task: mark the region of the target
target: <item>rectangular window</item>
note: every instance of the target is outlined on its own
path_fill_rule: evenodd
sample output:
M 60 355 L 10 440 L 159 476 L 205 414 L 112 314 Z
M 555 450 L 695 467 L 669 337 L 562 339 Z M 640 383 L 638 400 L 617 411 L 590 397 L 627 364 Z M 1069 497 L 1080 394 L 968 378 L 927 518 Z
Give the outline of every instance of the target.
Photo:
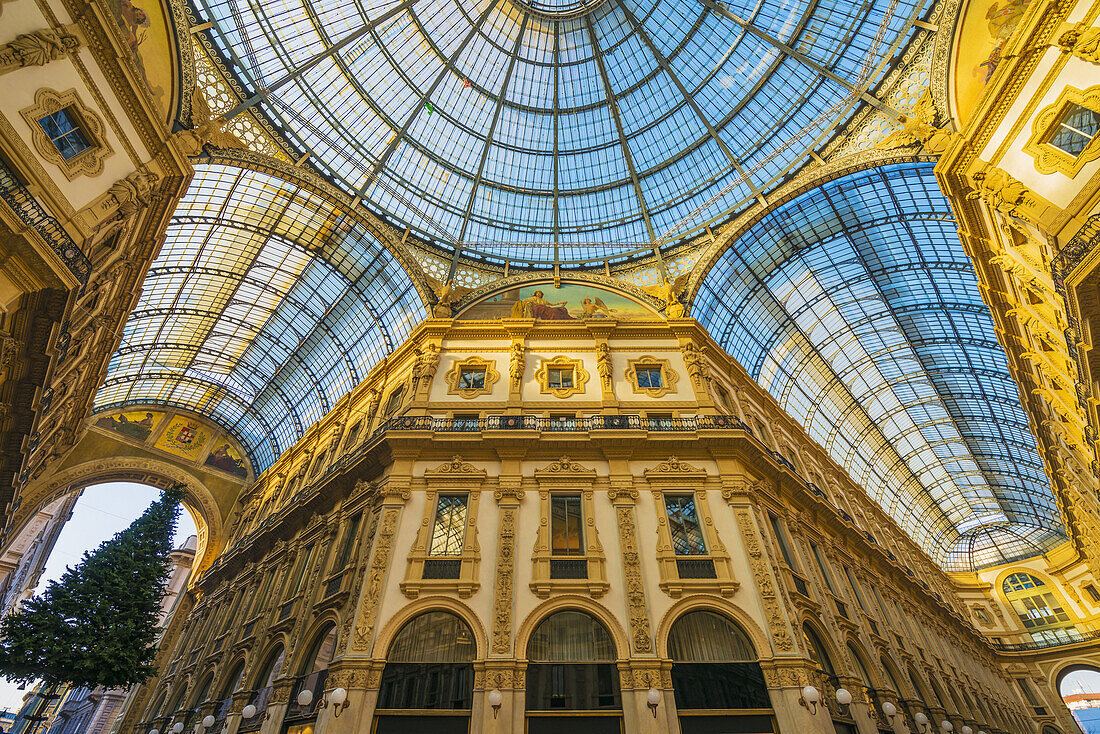
M 334 570 L 341 570 L 345 568 L 350 560 L 354 549 L 357 536 L 362 517 L 361 514 L 357 514 L 349 521 L 343 544 Z
M 800 567 L 797 563 L 792 550 L 787 540 L 785 530 L 779 518 L 772 513 L 768 513 L 770 523 L 782 556 L 786 564 L 793 570 L 798 571 Z
M 656 365 L 640 365 L 635 368 L 639 388 L 659 388 L 663 387 L 663 380 L 660 366 Z
M 305 552 L 298 568 L 296 578 L 291 590 L 290 596 L 296 596 L 301 590 L 307 576 L 307 572 L 313 557 L 315 546 L 311 545 Z
M 266 575 L 261 591 L 256 596 L 250 612 L 250 617 L 258 613 L 261 608 L 266 604 L 276 572 L 271 572 Z
M 547 374 L 549 388 L 574 388 L 574 369 L 570 367 L 568 368 L 549 368 Z
M 583 550 L 582 508 L 580 495 L 559 495 L 555 494 L 550 497 L 551 551 L 552 555 L 583 555 Z
M 816 562 L 821 573 L 826 586 L 831 593 L 838 595 L 829 569 L 829 565 L 821 549 L 817 544 L 811 543 L 811 549 Z
M 345 451 L 354 446 L 359 433 L 362 427 L 362 419 L 353 424 L 346 437 L 344 443 L 344 447 Z
M 429 554 L 433 556 L 442 556 L 461 555 L 463 551 L 465 530 L 467 514 L 467 495 L 440 495 L 438 499 L 435 519 Z
M 70 160 L 92 147 L 76 116 L 69 106 L 39 119 L 39 123 L 46 134 L 65 160 Z
M 665 501 L 674 551 L 676 555 L 703 555 L 707 553 L 706 547 L 697 514 L 694 497 L 690 495 L 665 495 Z
M 459 374 L 458 387 L 461 389 L 483 389 L 485 386 L 486 370 L 484 367 L 462 367 Z
M 385 410 L 385 414 L 389 416 L 396 412 L 401 405 L 404 388 L 400 387 L 390 393 Z
M 1079 156 L 1100 131 L 1100 113 L 1076 104 L 1070 104 L 1063 113 L 1061 117 L 1047 138 L 1048 143 L 1075 157 Z
M 862 591 L 851 569 L 847 566 L 843 566 L 843 570 L 851 588 L 858 605 L 864 612 L 869 614 L 870 612 L 864 600 Z
M 1083 587 L 1093 603 L 1100 603 L 1100 593 L 1097 589 L 1093 584 L 1087 584 Z

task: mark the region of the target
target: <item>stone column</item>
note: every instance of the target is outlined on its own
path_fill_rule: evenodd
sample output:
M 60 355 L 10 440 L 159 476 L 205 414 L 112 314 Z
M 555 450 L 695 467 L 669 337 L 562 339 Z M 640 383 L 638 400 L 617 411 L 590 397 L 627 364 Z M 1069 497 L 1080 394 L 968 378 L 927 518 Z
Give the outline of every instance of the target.
M 803 686 L 812 685 L 822 690 L 814 663 L 801 658 L 785 658 L 761 662 L 780 734 L 836 734 L 829 710 L 819 703 L 804 705 L 800 703 Z

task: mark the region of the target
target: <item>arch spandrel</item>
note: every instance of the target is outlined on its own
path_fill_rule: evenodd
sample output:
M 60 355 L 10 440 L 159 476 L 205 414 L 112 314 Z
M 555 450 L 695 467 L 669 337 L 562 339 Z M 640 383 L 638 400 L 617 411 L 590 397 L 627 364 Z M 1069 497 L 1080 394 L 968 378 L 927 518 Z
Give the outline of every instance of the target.
M 121 414 L 94 415 L 80 439 L 68 454 L 52 468 L 51 472 L 34 480 L 23 489 L 20 502 L 4 535 L 4 546 L 10 544 L 41 508 L 61 497 L 81 490 L 91 485 L 114 481 L 132 482 L 164 489 L 176 483 L 185 485 L 184 503 L 195 517 L 199 545 L 194 567 L 196 571 L 205 570 L 224 548 L 233 508 L 242 492 L 249 484 L 252 468 L 246 465 L 245 476 L 241 477 L 207 462 L 215 450 L 223 445 L 239 448 L 238 444 L 219 427 L 187 413 L 167 411 L 161 406 L 149 406 L 149 412 L 158 413 L 148 434 L 139 437 L 126 435 L 97 424 Z M 203 435 L 203 445 L 192 452 L 192 459 L 166 448 L 166 432 L 177 424 L 176 417 L 184 424 L 197 427 L 192 441 L 197 442 Z M 147 412 L 143 406 L 126 408 L 122 413 L 139 414 Z

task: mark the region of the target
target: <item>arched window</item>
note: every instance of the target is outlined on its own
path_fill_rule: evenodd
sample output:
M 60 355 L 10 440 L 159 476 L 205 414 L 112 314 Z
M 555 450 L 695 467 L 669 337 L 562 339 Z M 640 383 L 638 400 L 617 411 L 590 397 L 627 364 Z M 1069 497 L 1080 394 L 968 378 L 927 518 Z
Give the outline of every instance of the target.
M 900 676 L 893 668 L 890 662 L 883 658 L 881 662 L 885 681 L 896 696 L 900 698 L 903 694 L 903 690 L 898 682 Z
M 1006 599 L 1017 615 L 1021 623 L 1036 641 L 1072 641 L 1080 638 L 1071 618 L 1063 606 L 1055 590 L 1038 578 L 1026 573 L 1018 572 L 1006 577 L 1001 587 Z
M 745 632 L 725 616 L 709 611 L 701 610 L 685 613 L 671 626 L 668 639 L 668 653 L 673 662 L 672 679 L 676 705 L 683 732 L 694 731 L 707 724 L 726 725 L 721 731 L 771 731 L 771 715 L 765 713 L 736 715 L 736 724 L 732 715 L 716 715 L 714 710 L 758 710 L 771 708 L 767 686 L 753 646 Z
M 220 731 L 222 727 L 220 725 L 226 718 L 231 707 L 233 694 L 241 686 L 244 672 L 244 661 L 242 660 L 236 663 L 225 678 L 218 697 L 218 704 L 214 714 L 217 723 L 210 731 Z
M 164 713 L 170 717 L 175 715 L 182 707 L 188 681 L 184 680 L 178 684 L 179 686 L 173 695 L 172 702 Z
M 327 669 L 335 653 L 337 631 L 334 623 L 330 623 L 320 630 L 315 636 L 306 654 L 299 662 L 299 674 L 292 689 L 285 720 L 306 719 L 311 721 L 317 718 L 318 708 L 316 704 L 321 699 L 327 677 Z M 304 689 L 312 692 L 312 700 L 307 706 L 298 705 L 298 696 Z
M 420 615 L 407 622 L 390 645 L 380 687 L 375 734 L 395 734 L 412 731 L 429 731 L 440 734 L 452 734 L 468 731 L 473 692 L 473 662 L 477 653 L 474 637 L 469 627 L 462 619 L 448 612 L 432 611 Z M 438 710 L 438 714 L 429 716 L 407 715 L 408 710 Z
M 242 719 L 239 731 L 256 731 L 260 726 L 264 718 L 263 714 L 265 711 L 273 691 L 273 685 L 281 670 L 285 653 L 284 648 L 280 645 L 269 652 L 266 658 L 255 681 L 255 687 L 248 703 L 256 707 L 256 714 L 250 719 Z
M 610 635 L 601 623 L 586 613 L 575 611 L 562 611 L 549 616 L 535 628 L 527 645 L 526 708 L 528 715 L 528 734 L 549 734 L 573 729 L 598 734 L 620 731 L 621 701 L 615 647 Z
M 943 708 L 941 704 L 935 696 L 924 684 L 919 674 L 912 668 L 912 667 L 908 667 L 908 674 L 913 687 L 922 703 L 926 706 Z
M 161 691 L 159 695 L 157 696 L 153 705 L 148 711 L 147 717 L 150 721 L 157 718 L 161 715 L 167 695 L 167 689 Z
M 203 702 L 209 697 L 210 691 L 213 682 L 214 674 L 212 670 L 205 677 L 200 685 L 196 687 L 192 700 L 191 709 L 198 709 Z
M 835 677 L 836 673 L 831 659 L 824 644 L 820 638 L 809 624 L 803 624 L 803 632 L 808 644 L 809 652 L 812 660 L 823 674 L 830 677 Z

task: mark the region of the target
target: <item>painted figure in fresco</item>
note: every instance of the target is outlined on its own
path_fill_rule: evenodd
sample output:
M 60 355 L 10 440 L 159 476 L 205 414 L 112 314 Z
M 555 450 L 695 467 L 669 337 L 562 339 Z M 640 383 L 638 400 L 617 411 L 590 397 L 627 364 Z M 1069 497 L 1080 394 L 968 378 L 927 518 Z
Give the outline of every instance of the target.
M 982 76 L 983 83 L 987 83 L 1001 60 L 1003 48 L 1020 22 L 1028 4 L 1029 0 L 998 0 L 992 4 L 986 14 L 989 32 L 994 45 L 989 57 L 975 69 L 975 74 Z
M 582 302 L 582 319 L 597 318 L 608 318 L 612 316 L 612 312 L 602 299 L 598 297 L 591 298 L 586 296 Z
M 548 320 L 568 320 L 572 319 L 566 307 L 567 301 L 553 303 L 545 299 L 543 291 L 537 289 L 532 295 L 517 302 L 512 309 L 512 318 L 530 318 Z
M 152 413 L 147 412 L 144 418 L 132 421 L 123 414 L 102 419 L 97 423 L 100 427 L 112 429 L 126 436 L 142 441 L 148 438 L 153 428 L 154 418 Z
M 243 459 L 238 459 L 231 454 L 229 444 L 227 443 L 219 446 L 213 450 L 206 460 L 206 464 L 230 473 L 242 478 L 247 477 L 247 471 L 245 467 Z

